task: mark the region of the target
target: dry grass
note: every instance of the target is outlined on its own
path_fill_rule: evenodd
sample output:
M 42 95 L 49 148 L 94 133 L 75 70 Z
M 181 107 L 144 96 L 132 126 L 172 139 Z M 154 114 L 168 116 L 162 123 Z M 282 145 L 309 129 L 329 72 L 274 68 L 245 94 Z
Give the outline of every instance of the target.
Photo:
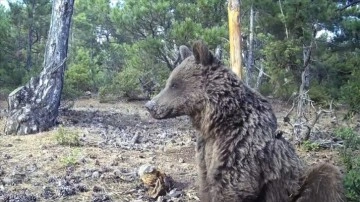
M 88 128 L 64 127 L 66 130 L 77 131 L 80 137 L 86 136 L 87 141 L 85 145 L 78 147 L 72 147 L 59 145 L 55 137 L 57 132 L 57 128 L 50 131 L 33 135 L 19 136 L 0 136 L 0 163 L 4 158 L 5 154 L 12 158 L 5 160 L 0 166 L 5 168 L 5 176 L 10 175 L 16 166 L 25 168 L 35 163 L 38 169 L 34 172 L 30 174 L 31 182 L 26 182 L 10 187 L 11 191 L 20 190 L 25 188 L 34 193 L 40 194 L 43 186 L 47 185 L 49 176 L 53 176 L 58 177 L 65 176 L 68 169 L 64 159 L 71 157 L 70 161 L 75 161 L 74 172 L 77 176 L 84 170 L 100 169 L 103 167 L 110 167 L 114 169 L 124 169 L 130 172 L 135 171 L 140 165 L 150 163 L 157 166 L 161 170 L 173 177 L 180 184 L 178 187 L 183 188 L 186 193 L 194 193 L 196 173 L 196 169 L 194 147 L 181 147 L 165 146 L 165 150 L 150 151 L 146 150 L 142 151 L 126 150 L 114 147 L 100 147 L 96 144 L 104 139 L 99 135 L 90 133 Z M 113 201 L 131 201 L 134 196 L 134 192 L 128 191 L 135 189 L 140 182 L 136 180 L 132 182 L 124 181 L 116 182 L 105 179 L 90 179 L 82 181 L 91 190 L 87 192 L 80 192 L 69 198 L 58 197 L 55 201 L 91 201 L 93 192 L 92 187 L 96 185 L 104 188 L 104 192 L 110 196 Z M 143 108 L 141 103 L 116 103 L 112 104 L 100 103 L 95 100 L 91 99 L 89 100 L 80 100 L 76 102 L 74 107 L 81 110 L 100 110 L 138 115 L 142 117 L 149 117 Z M 299 155 L 304 158 L 307 163 L 311 164 L 321 161 L 329 161 L 337 164 L 337 152 L 333 150 L 326 150 L 307 152 L 303 151 L 302 148 L 297 148 Z M 275 103 L 274 110 L 277 115 L 280 127 L 290 130 L 288 126 L 284 126 L 281 119 L 282 115 L 287 112 L 287 106 L 282 106 Z M 0 133 L 2 133 L 5 123 L 5 119 L 0 119 Z M 329 118 L 325 117 L 325 123 L 326 127 L 330 125 Z M 181 157 L 185 162 L 183 163 L 178 162 Z M 4 106 L 4 101 L 0 105 L 1 110 Z M 113 166 L 111 164 L 116 161 L 118 163 Z M 37 183 L 41 186 L 33 185 Z

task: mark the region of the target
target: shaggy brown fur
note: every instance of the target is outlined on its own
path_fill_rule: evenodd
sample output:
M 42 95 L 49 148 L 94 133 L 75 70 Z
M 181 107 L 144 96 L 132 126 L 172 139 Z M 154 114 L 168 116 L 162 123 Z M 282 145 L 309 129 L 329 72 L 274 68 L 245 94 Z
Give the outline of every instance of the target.
M 202 42 L 196 42 L 193 47 L 193 54 L 185 59 L 171 74 L 164 89 L 152 100 L 147 103 L 146 107 L 154 118 L 162 119 L 185 115 L 190 116 L 195 128 L 200 131 L 196 149 L 199 171 L 201 201 L 206 202 L 286 202 L 291 201 L 338 202 L 343 201 L 340 174 L 335 167 L 325 164 L 315 167 L 302 181 L 303 166 L 292 145 L 281 136 L 276 133 L 277 125 L 276 118 L 269 102 L 256 92 L 244 85 L 232 71 L 220 63 Z

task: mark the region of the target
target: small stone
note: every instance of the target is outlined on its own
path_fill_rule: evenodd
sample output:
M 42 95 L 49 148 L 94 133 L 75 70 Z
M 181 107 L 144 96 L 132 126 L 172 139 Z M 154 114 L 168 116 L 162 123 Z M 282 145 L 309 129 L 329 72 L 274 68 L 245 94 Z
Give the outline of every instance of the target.
M 159 196 L 156 201 L 157 202 L 165 202 L 166 200 L 164 196 Z
M 82 158 L 78 161 L 84 164 L 87 162 L 85 158 Z
M 2 182 L 6 185 L 12 185 L 14 182 L 14 180 L 10 178 L 6 177 L 2 179 Z
M 183 191 L 178 191 L 177 189 L 173 189 L 167 194 L 170 198 L 171 197 L 177 198 L 181 196 L 182 192 Z
M 184 159 L 180 158 L 179 161 L 179 163 L 185 163 Z
M 52 183 L 56 182 L 56 178 L 54 177 L 49 177 L 48 182 L 48 183 Z
M 111 199 L 108 195 L 104 194 L 100 193 L 102 194 L 95 193 L 97 194 L 93 194 L 92 201 L 95 202 L 104 202 L 111 201 Z
M 97 157 L 97 155 L 95 154 L 91 154 L 88 156 L 92 159 L 96 159 Z
M 106 166 L 102 166 L 104 167 L 101 167 L 100 172 L 103 173 L 107 172 L 111 172 L 114 170 L 111 168 Z
M 113 173 L 115 177 L 119 177 L 123 174 L 122 173 L 120 170 L 116 169 L 116 171 L 115 169 Z
M 55 193 L 50 187 L 46 186 L 43 187 L 43 193 L 42 191 L 41 196 L 45 198 L 46 199 L 52 198 L 55 194 Z
M 76 185 L 76 189 L 81 192 L 87 192 L 88 190 L 88 189 L 85 185 L 81 184 L 77 184 L 79 185 Z
M 146 164 L 141 166 L 140 167 L 138 171 L 138 175 L 141 176 L 142 176 L 147 173 L 151 173 L 155 170 L 156 170 L 155 166 L 149 165 L 150 164 Z
M 14 145 L 10 144 L 8 144 L 4 146 L 8 147 L 12 147 Z
M 119 164 L 119 162 L 114 160 L 110 165 L 113 166 L 118 166 Z
M 94 178 L 95 179 L 100 177 L 100 173 L 97 171 L 96 171 L 92 173 L 92 178 Z
M 103 188 L 99 186 L 95 185 L 93 188 L 94 193 L 95 192 L 99 192 L 103 190 Z
M 76 191 L 74 187 L 72 186 L 61 186 L 59 189 L 59 191 L 61 196 L 68 196 L 75 195 L 76 193 Z
M 95 162 L 95 165 L 100 166 L 100 163 L 97 159 Z

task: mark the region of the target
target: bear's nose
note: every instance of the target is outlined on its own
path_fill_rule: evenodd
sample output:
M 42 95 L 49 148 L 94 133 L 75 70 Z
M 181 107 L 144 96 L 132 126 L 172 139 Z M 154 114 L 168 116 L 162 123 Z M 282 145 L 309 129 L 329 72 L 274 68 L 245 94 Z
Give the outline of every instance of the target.
M 155 106 L 155 102 L 151 100 L 152 101 L 148 101 L 145 105 L 146 109 L 149 111 L 153 111 L 153 110 Z

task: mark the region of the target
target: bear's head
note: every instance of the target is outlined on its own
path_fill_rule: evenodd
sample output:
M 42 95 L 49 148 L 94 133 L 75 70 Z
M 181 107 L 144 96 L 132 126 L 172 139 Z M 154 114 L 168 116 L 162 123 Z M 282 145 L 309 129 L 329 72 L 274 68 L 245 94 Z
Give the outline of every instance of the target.
M 183 60 L 172 72 L 167 81 L 165 88 L 150 101 L 145 104 L 145 106 L 153 118 L 162 119 L 171 118 L 184 115 L 194 116 L 202 111 L 205 107 L 207 98 L 206 88 L 208 83 L 208 72 L 219 67 L 221 62 L 212 54 L 204 43 L 200 41 L 197 41 L 193 44 L 192 53 L 187 47 L 183 46 L 180 47 L 180 53 Z

